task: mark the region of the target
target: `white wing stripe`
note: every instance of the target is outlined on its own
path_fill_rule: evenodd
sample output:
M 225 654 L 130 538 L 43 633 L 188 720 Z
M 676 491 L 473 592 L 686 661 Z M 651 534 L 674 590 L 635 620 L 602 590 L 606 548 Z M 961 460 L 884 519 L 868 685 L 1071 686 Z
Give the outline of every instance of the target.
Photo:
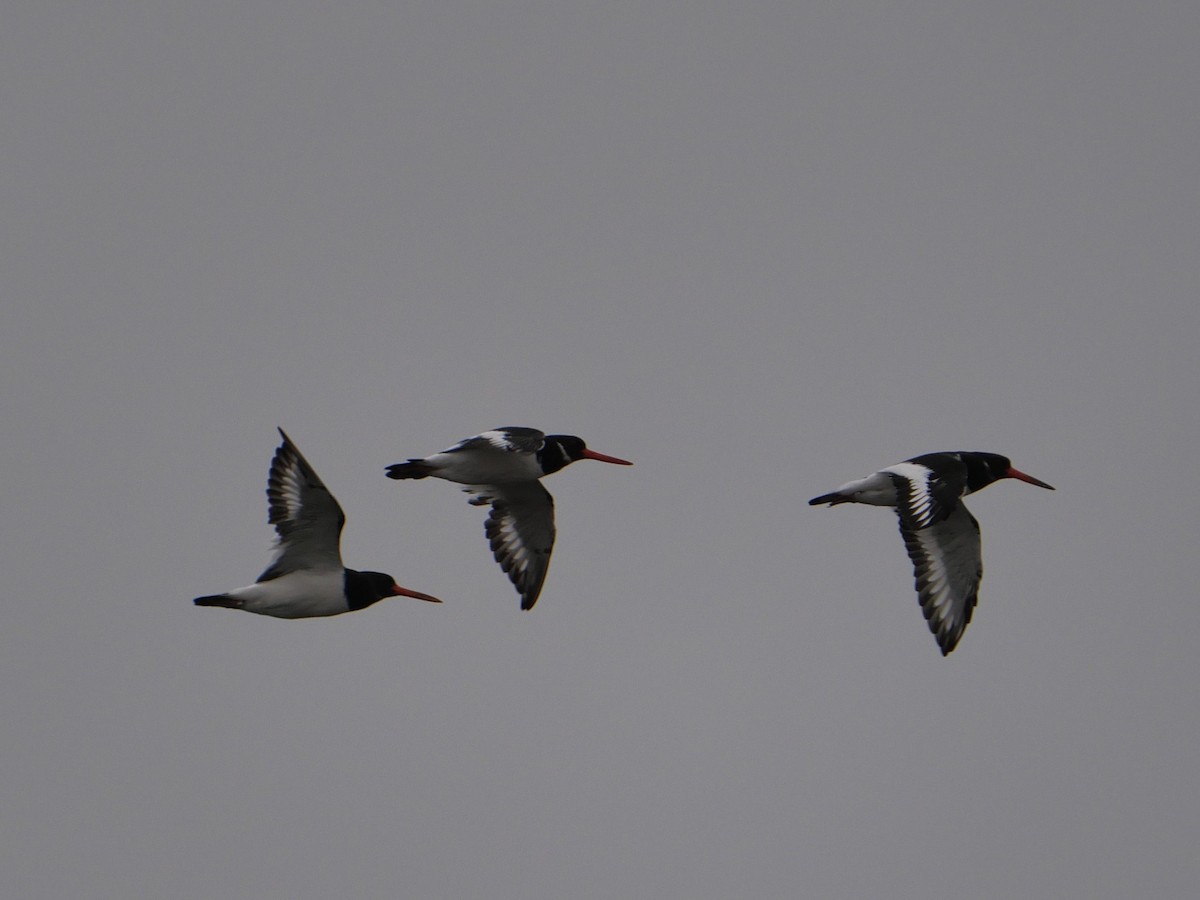
M 910 507 L 909 512 L 912 517 L 914 526 L 919 529 L 927 527 L 932 523 L 934 516 L 934 500 L 930 487 L 930 480 L 934 473 L 926 466 L 909 462 L 903 462 L 882 470 L 903 477 L 910 484 L 909 499 Z

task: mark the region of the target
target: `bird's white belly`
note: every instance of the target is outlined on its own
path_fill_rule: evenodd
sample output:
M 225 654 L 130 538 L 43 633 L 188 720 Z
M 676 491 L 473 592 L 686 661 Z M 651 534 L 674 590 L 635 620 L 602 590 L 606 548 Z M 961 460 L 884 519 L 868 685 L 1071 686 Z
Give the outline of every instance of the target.
M 434 467 L 434 476 L 450 481 L 465 484 L 499 484 L 533 480 L 541 477 L 543 473 L 533 454 L 516 454 L 503 451 L 495 451 L 477 454 L 466 452 L 436 454 L 426 461 Z
M 349 611 L 344 594 L 344 574 L 342 570 L 328 571 L 298 570 L 272 580 L 258 583 L 229 592 L 231 596 L 241 600 L 244 611 L 284 618 L 303 618 L 335 615 Z

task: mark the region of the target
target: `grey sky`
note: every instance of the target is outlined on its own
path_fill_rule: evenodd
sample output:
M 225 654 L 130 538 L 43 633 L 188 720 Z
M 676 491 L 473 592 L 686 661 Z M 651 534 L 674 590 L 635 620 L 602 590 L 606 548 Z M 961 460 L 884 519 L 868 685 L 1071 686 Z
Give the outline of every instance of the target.
M 1186 3 L 443 3 L 10 3 L 0 35 L 0 369 L 3 625 L 0 629 L 0 893 L 19 898 L 263 898 L 1192 897 L 1200 890 L 1196 590 L 1200 176 L 1200 7 Z M 943 660 L 921 617 L 894 515 L 871 508 L 808 509 L 807 498 L 916 453 L 958 449 L 999 451 L 1058 492 L 1005 481 L 972 498 L 987 566 L 978 611 L 958 650 Z M 481 513 L 448 483 L 390 483 L 384 465 L 508 423 L 582 435 L 594 449 L 636 461 L 632 469 L 581 463 L 547 480 L 558 506 L 559 545 L 537 610 L 526 614 L 485 548 Z M 442 608 L 403 599 L 329 621 L 287 622 L 191 606 L 192 597 L 250 583 L 268 559 L 264 479 L 282 424 L 346 508 L 345 561 L 445 598 Z

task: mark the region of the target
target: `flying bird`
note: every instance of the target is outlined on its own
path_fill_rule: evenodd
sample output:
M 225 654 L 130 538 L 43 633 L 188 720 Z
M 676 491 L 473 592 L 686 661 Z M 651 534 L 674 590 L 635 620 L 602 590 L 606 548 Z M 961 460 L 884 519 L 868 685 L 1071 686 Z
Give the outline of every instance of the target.
M 339 550 L 340 534 L 346 519 L 339 504 L 283 430 L 279 429 L 283 441 L 273 457 L 268 479 L 269 522 L 275 526 L 277 537 L 276 558 L 252 585 L 221 594 L 195 598 L 195 605 L 238 609 L 263 615 L 290 619 L 329 616 L 362 609 L 388 597 L 405 596 L 440 604 L 439 598 L 398 586 L 390 574 L 344 568 Z
M 419 479 L 431 476 L 466 485 L 463 490 L 474 495 L 470 504 L 492 506 L 484 528 L 495 558 L 521 596 L 521 609 L 530 610 L 535 605 L 545 580 L 556 535 L 553 498 L 537 479 L 558 471 L 577 460 L 588 459 L 619 465 L 633 465 L 628 461 L 589 450 L 582 439 L 571 435 L 549 435 L 528 427 L 501 427 L 467 439 L 438 453 L 386 467 L 389 479 Z
M 843 485 L 835 491 L 810 500 L 809 505 L 853 503 L 895 507 L 899 520 L 900 530 L 915 571 L 916 588 L 924 615 L 944 657 L 958 644 L 976 606 L 982 571 L 980 527 L 960 499 L 1000 479 L 1013 478 L 1053 491 L 1053 486 L 1013 468 L 1009 459 L 999 454 L 961 451 L 932 453 L 918 456 Z

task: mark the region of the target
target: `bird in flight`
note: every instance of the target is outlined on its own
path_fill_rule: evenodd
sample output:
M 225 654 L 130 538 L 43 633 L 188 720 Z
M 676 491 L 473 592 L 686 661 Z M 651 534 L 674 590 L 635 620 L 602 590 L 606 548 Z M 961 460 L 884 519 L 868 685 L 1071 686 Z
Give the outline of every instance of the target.
M 344 568 L 339 547 L 345 517 L 339 504 L 283 430 L 279 429 L 283 441 L 273 457 L 268 478 L 269 523 L 275 526 L 277 534 L 276 557 L 253 585 L 214 595 L 195 598 L 195 605 L 238 609 L 263 615 L 291 619 L 330 616 L 366 608 L 387 597 L 404 596 L 440 604 L 439 598 L 399 586 L 390 574 Z
M 530 610 L 535 606 L 545 580 L 556 535 L 553 497 L 537 480 L 583 458 L 619 465 L 633 465 L 629 461 L 591 451 L 580 438 L 570 435 L 549 435 L 528 427 L 502 427 L 468 438 L 436 454 L 388 466 L 386 475 L 393 479 L 420 479 L 431 476 L 465 485 L 463 490 L 474 495 L 469 502 L 474 505 L 491 505 L 484 529 L 494 557 L 520 594 L 522 610 Z
M 982 574 L 981 539 L 979 525 L 960 499 L 1000 479 L 1012 478 L 1054 491 L 1052 486 L 1014 468 L 1008 458 L 994 453 L 957 451 L 925 454 L 888 467 L 809 501 L 809 505 L 855 503 L 894 507 L 899 518 L 900 531 L 914 568 L 916 587 L 923 613 L 944 657 L 959 643 L 976 607 Z

